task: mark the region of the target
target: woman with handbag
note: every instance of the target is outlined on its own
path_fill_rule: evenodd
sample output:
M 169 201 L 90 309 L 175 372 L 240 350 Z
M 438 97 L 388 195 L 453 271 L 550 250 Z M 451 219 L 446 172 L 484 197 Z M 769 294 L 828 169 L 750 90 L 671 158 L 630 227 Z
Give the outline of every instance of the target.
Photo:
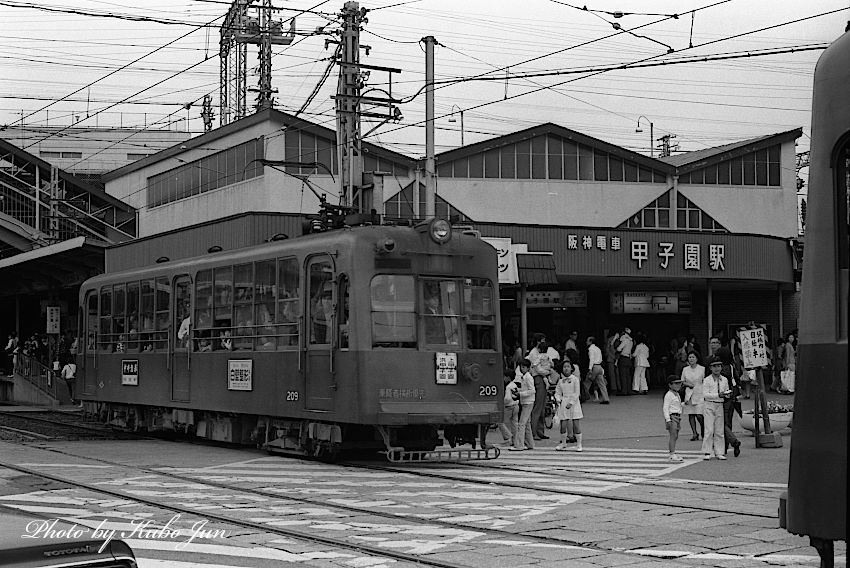
M 698 354 L 694 351 L 690 351 L 687 356 L 688 364 L 681 372 L 682 381 L 685 386 L 684 414 L 688 415 L 688 421 L 693 434 L 690 441 L 695 441 L 705 436 L 705 423 L 703 413 L 704 402 L 702 389 L 705 376 L 705 367 L 699 364 L 698 359 Z M 698 421 L 700 428 L 700 433 L 698 436 L 696 425 Z
M 786 337 L 783 362 L 784 369 L 780 372 L 780 393 L 785 394 L 793 394 L 795 387 L 796 361 L 797 356 L 794 344 L 796 340 L 793 333 L 789 333 Z

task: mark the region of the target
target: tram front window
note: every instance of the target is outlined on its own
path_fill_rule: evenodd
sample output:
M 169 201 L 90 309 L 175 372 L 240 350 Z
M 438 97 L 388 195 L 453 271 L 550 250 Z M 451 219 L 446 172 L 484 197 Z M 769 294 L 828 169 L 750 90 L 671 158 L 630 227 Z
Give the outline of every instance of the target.
M 423 307 L 422 314 L 424 322 L 424 331 L 425 343 L 431 345 L 445 345 L 460 346 L 459 296 L 459 282 L 451 280 L 428 280 L 423 282 Z
M 414 279 L 409 275 L 376 275 L 371 282 L 370 288 L 372 319 L 372 343 L 374 347 L 400 347 L 411 348 L 416 346 L 414 304 L 415 306 Z

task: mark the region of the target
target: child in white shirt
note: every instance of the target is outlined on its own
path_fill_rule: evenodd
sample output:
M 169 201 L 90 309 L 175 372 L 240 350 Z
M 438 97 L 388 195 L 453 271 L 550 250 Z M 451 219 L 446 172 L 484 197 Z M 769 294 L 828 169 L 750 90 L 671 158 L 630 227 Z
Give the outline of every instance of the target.
M 669 460 L 676 462 L 682 462 L 682 458 L 676 455 L 675 451 L 680 425 L 682 406 L 679 392 L 683 382 L 681 378 L 675 375 L 669 375 L 667 380 L 668 384 L 668 390 L 664 397 L 663 408 L 663 414 L 668 432 L 668 438 Z

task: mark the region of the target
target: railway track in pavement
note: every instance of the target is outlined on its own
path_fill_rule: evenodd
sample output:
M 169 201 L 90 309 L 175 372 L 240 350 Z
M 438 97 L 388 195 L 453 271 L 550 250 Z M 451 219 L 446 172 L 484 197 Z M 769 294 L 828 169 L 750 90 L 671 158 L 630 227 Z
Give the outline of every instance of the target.
M 566 536 L 545 536 L 560 521 L 569 520 L 573 504 L 585 497 L 582 505 L 600 508 L 611 500 L 601 495 L 584 496 L 569 491 L 532 487 L 526 484 L 464 479 L 416 470 L 381 467 L 371 464 L 349 464 L 344 467 L 279 457 L 252 459 L 240 463 L 206 468 L 157 468 L 130 466 L 113 460 L 80 456 L 64 450 L 44 449 L 50 452 L 112 468 L 111 477 L 130 481 L 84 482 L 72 476 L 51 474 L 1 460 L 0 466 L 89 491 L 96 491 L 185 514 L 203 515 L 221 523 L 343 547 L 351 547 L 361 553 L 386 555 L 389 547 L 408 548 L 408 553 L 393 552 L 392 559 L 436 566 L 469 566 L 435 559 L 441 549 L 453 544 L 486 551 L 497 544 L 523 546 L 533 551 L 591 556 L 625 552 L 603 543 L 574 540 Z M 495 496 L 505 506 L 503 515 L 461 514 L 448 503 L 433 503 L 453 496 L 481 502 Z M 698 512 L 716 514 L 712 509 L 651 503 L 639 510 L 639 515 L 651 515 L 658 509 L 665 514 Z M 355 533 L 353 538 L 315 540 L 315 532 L 335 532 L 343 527 Z M 237 515 L 224 504 L 223 497 L 250 505 L 251 515 Z M 415 501 L 419 495 L 426 501 L 418 511 L 405 510 L 401 498 L 408 497 Z M 378 487 L 378 496 L 370 498 L 356 488 Z M 362 542 L 392 534 L 391 538 L 373 547 Z M 767 520 L 761 515 L 736 514 L 756 523 Z M 334 492 L 333 487 L 353 488 L 355 496 Z M 281 518 L 280 511 L 296 512 L 297 520 Z M 517 514 L 529 516 L 530 522 L 511 521 Z M 690 558 L 681 565 L 706 564 L 697 558 Z M 381 490 L 387 487 L 399 488 L 394 497 Z M 492 504 L 483 504 L 480 510 L 492 509 Z M 200 504 L 184 498 L 202 498 Z M 115 467 L 127 470 L 116 476 Z M 519 507 L 518 501 L 532 504 Z M 280 523 L 301 529 L 284 528 Z

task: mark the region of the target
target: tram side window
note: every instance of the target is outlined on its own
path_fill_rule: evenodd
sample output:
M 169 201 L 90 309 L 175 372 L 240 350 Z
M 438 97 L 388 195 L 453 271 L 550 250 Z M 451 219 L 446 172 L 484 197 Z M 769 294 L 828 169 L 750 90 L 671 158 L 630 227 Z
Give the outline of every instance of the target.
M 208 352 L 212 350 L 213 344 L 213 332 L 212 328 L 213 320 L 212 316 L 213 302 L 213 283 L 212 270 L 202 270 L 197 273 L 195 287 L 195 300 L 196 304 L 193 334 L 196 342 L 195 350 L 201 352 Z
M 330 327 L 333 317 L 333 269 L 330 261 L 322 260 L 310 264 L 309 270 L 310 327 L 310 344 L 330 344 L 332 331 Z
M 127 320 L 126 324 L 127 334 L 127 350 L 130 352 L 138 352 L 140 347 L 139 334 L 139 286 L 138 282 L 132 282 L 127 284 L 127 294 L 126 298 L 127 306 L 126 310 L 127 314 Z
M 274 350 L 276 346 L 276 334 L 274 320 L 277 287 L 276 282 L 276 273 L 275 260 L 256 263 L 255 268 L 254 290 L 255 312 L 254 322 L 255 324 L 256 350 Z
M 142 351 L 153 351 L 154 347 L 155 319 L 155 313 L 154 304 L 155 296 L 154 280 L 145 280 L 141 282 L 141 305 L 140 309 L 141 329 L 140 339 Z
M 350 288 L 347 276 L 341 275 L 339 279 L 339 288 L 338 313 L 339 347 L 342 349 L 348 349 L 350 346 Z
M 99 338 L 98 351 L 112 354 L 114 348 L 112 333 L 112 320 L 111 316 L 112 306 L 112 291 L 111 286 L 101 288 L 100 295 L 100 307 L 101 305 Z
M 253 305 L 254 277 L 252 264 L 235 265 L 234 272 L 234 283 L 235 287 L 234 310 L 236 325 L 234 332 L 233 350 L 252 350 L 254 345 L 253 338 L 254 334 Z
M 276 319 L 279 337 L 278 348 L 286 349 L 299 346 L 299 318 L 300 314 L 299 305 L 299 266 L 296 258 L 286 258 L 278 260 L 278 301 Z
M 112 329 L 113 337 L 115 344 L 115 352 L 122 353 L 126 351 L 126 344 L 127 338 L 125 334 L 126 302 L 125 289 L 124 285 L 116 285 L 113 289 L 113 305 L 112 316 L 113 320 Z
M 422 313 L 425 337 L 425 343 L 431 345 L 443 345 L 460 346 L 460 303 L 459 282 L 454 280 L 424 280 L 422 284 L 423 300 L 423 306 Z
M 390 347 L 416 347 L 415 317 L 414 311 L 415 299 L 413 275 L 375 275 L 370 284 L 372 343 L 373 347 L 385 348 Z
M 175 326 L 179 325 L 173 339 L 175 350 L 187 350 L 191 345 L 191 339 L 190 335 L 191 327 L 191 285 L 187 277 L 184 276 L 177 280 L 175 284 L 174 289 L 176 312 Z
M 155 293 L 156 322 L 156 331 L 154 337 L 154 350 L 166 350 L 168 346 L 168 341 L 170 322 L 170 312 L 171 286 L 167 278 L 155 278 L 156 294 Z
M 97 348 L 98 324 L 98 296 L 97 291 L 90 291 L 87 300 L 86 327 L 86 339 L 85 348 L 88 353 L 94 353 Z
M 472 349 L 494 349 L 495 341 L 495 298 L 492 284 L 489 280 L 481 279 L 466 279 L 463 292 L 464 300 L 464 313 L 466 317 L 466 328 L 467 348 Z
M 214 274 L 215 282 L 214 311 L 214 339 L 213 350 L 233 350 L 232 327 L 233 271 L 231 267 L 215 268 Z

